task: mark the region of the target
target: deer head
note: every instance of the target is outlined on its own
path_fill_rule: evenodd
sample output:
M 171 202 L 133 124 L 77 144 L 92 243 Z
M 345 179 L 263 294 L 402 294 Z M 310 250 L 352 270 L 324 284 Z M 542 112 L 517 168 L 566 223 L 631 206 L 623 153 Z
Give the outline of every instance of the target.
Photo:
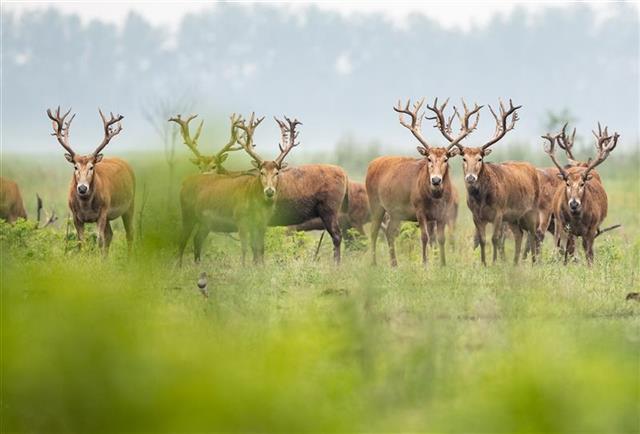
M 76 193 L 82 199 L 88 198 L 94 193 L 92 189 L 95 171 L 95 166 L 102 160 L 103 156 L 101 152 L 111 140 L 114 137 L 122 131 L 122 127 L 120 122 L 123 118 L 122 114 L 114 116 L 111 112 L 109 120 L 105 117 L 101 110 L 98 110 L 103 123 L 104 133 L 104 138 L 98 147 L 90 154 L 82 156 L 75 153 L 71 147 L 69 141 L 69 132 L 70 126 L 76 114 L 73 114 L 67 121 L 66 119 L 70 112 L 70 108 L 66 113 L 61 114 L 59 105 L 54 115 L 50 108 L 47 111 L 47 116 L 52 120 L 53 131 L 52 135 L 56 137 L 61 146 L 66 150 L 65 157 L 68 161 L 74 165 L 74 177 L 76 185 Z
M 463 160 L 463 168 L 465 183 L 469 186 L 473 186 L 477 181 L 482 170 L 484 157 L 491 153 L 490 147 L 503 138 L 507 132 L 512 130 L 519 119 L 517 112 L 522 106 L 514 106 L 511 99 L 509 102 L 509 108 L 505 107 L 502 101 L 499 101 L 499 117 L 495 112 L 490 105 L 489 108 L 496 122 L 494 135 L 490 140 L 480 147 L 464 147 L 458 143 L 457 145 L 460 150 Z
M 281 140 L 279 144 L 280 153 L 276 159 L 272 160 L 265 160 L 254 151 L 255 145 L 253 141 L 253 136 L 255 128 L 261 123 L 264 117 L 256 119 L 253 112 L 249 119 L 248 124 L 243 118 L 239 123 L 239 127 L 244 133 L 238 140 L 245 151 L 249 154 L 252 159 L 252 163 L 260 180 L 264 195 L 266 200 L 274 200 L 277 193 L 280 172 L 285 169 L 288 165 L 283 161 L 293 147 L 299 145 L 296 141 L 298 134 L 296 127 L 301 124 L 297 119 L 291 120 L 285 116 L 285 121 L 274 118 L 281 131 Z
M 566 153 L 566 148 L 560 144 L 564 134 L 564 127 L 562 132 L 554 136 L 547 134 L 542 136 L 547 142 L 543 148 L 559 171 L 558 175 L 565 183 L 565 198 L 570 213 L 574 215 L 579 215 L 582 211 L 583 200 L 587 183 L 593 179 L 593 169 L 607 159 L 610 153 L 617 146 L 617 142 L 620 136 L 616 131 L 613 135 L 609 135 L 607 127 L 602 129 L 600 123 L 598 123 L 598 132 L 593 131 L 596 141 L 597 156 L 593 159 L 590 159 L 586 167 L 579 165 L 566 168 L 559 164 L 556 158 L 554 146 L 556 142 Z
M 422 134 L 421 125 L 424 114 L 421 109 L 424 102 L 424 98 L 411 106 L 410 99 L 403 108 L 400 101 L 394 109 L 399 115 L 399 121 L 401 125 L 410 130 L 413 135 L 420 143 L 416 150 L 426 158 L 429 172 L 431 189 L 433 194 L 437 195 L 442 193 L 444 179 L 448 169 L 448 159 L 457 155 L 459 151 L 456 146 L 476 128 L 479 120 L 479 110 L 483 107 L 475 104 L 473 109 L 469 110 L 466 103 L 462 101 L 465 116 L 461 117 L 456 108 L 450 117 L 446 118 L 444 112 L 448 103 L 449 99 L 439 106 L 437 97 L 431 107 L 427 104 L 426 108 L 433 112 L 434 116 L 425 118 L 436 121 L 434 127 L 439 129 L 441 133 L 449 142 L 448 147 L 436 147 L 429 145 L 427 141 Z M 452 137 L 452 122 L 456 116 L 460 122 L 460 132 L 456 137 Z M 473 115 L 477 115 L 474 122 L 471 126 L 469 121 Z M 402 116 L 409 116 L 410 122 L 406 122 Z

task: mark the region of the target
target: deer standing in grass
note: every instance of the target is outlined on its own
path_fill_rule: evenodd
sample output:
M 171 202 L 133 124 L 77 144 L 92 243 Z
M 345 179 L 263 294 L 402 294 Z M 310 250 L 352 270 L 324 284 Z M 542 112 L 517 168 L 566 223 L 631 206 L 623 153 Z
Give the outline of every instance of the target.
M 84 239 L 84 227 L 86 223 L 97 223 L 99 243 L 104 255 L 107 255 L 113 235 L 110 221 L 121 217 L 124 225 L 129 251 L 131 250 L 133 239 L 133 227 L 135 184 L 134 172 L 126 161 L 118 158 L 104 158 L 101 152 L 115 136 L 122 131 L 121 121 L 124 116 L 111 114 L 108 120 L 99 109 L 99 113 L 103 123 L 104 135 L 102 142 L 90 155 L 79 155 L 74 152 L 69 143 L 69 130 L 75 114 L 66 120 L 71 110 L 61 115 L 59 106 L 54 114 L 50 109 L 46 111 L 53 124 L 53 135 L 67 152 L 64 157 L 73 165 L 74 171 L 70 186 L 68 200 L 80 247 Z
M 513 129 L 518 119 L 517 110 L 522 106 L 514 106 L 510 99 L 508 109 L 501 101 L 499 117 L 489 105 L 489 108 L 496 122 L 496 127 L 493 138 L 480 147 L 468 147 L 457 144 L 463 160 L 464 181 L 467 192 L 467 204 L 472 214 L 476 232 L 476 238 L 480 246 L 482 263 L 486 266 L 486 225 L 490 222 L 493 226 L 492 244 L 493 248 L 493 263 L 497 260 L 498 253 L 501 249 L 503 233 L 503 223 L 507 223 L 513 233 L 515 241 L 514 263 L 518 263 L 521 252 L 523 230 L 527 232 L 531 244 L 534 248 L 532 254 L 532 259 L 535 263 L 537 251 L 536 231 L 538 226 L 538 204 L 540 193 L 538 177 L 535 167 L 525 162 L 488 163 L 483 160 L 491 151 L 490 147 L 502 139 L 508 131 Z
M 542 136 L 546 141 L 544 149 L 558 170 L 558 175 L 565 185 L 559 186 L 554 196 L 553 206 L 556 234 L 563 234 L 566 238 L 566 244 L 564 250 L 564 262 L 566 266 L 569 257 L 573 255 L 575 248 L 575 237 L 582 237 L 582 242 L 588 265 L 592 266 L 594 257 L 593 248 L 594 241 L 600 232 L 600 226 L 606 217 L 608 209 L 608 202 L 607 195 L 600 178 L 593 169 L 606 160 L 610 153 L 617 145 L 619 134 L 609 135 L 606 126 L 603 131 L 599 123 L 597 132 L 593 131 L 596 141 L 596 146 L 598 153 L 595 159 L 591 160 L 586 168 L 578 165 L 566 168 L 559 164 L 555 156 L 555 146 L 558 136 L 546 135 Z
M 19 218 L 27 219 L 27 214 L 23 202 L 20 190 L 16 182 L 4 177 L 0 177 L 0 219 L 3 219 L 12 225 Z
M 194 240 L 198 260 L 202 244 L 209 231 L 224 232 L 238 231 L 241 243 L 243 264 L 246 256 L 247 248 L 250 242 L 254 264 L 264 264 L 264 239 L 267 226 L 274 210 L 280 182 L 279 174 L 286 166 L 284 160 L 293 147 L 298 145 L 296 128 L 300 122 L 286 118 L 286 128 L 284 122 L 277 120 L 286 133 L 281 136 L 280 153 L 275 160 L 264 160 L 254 149 L 253 138 L 255 129 L 264 118 L 256 119 L 253 113 L 247 122 L 240 120 L 237 126 L 244 133 L 237 138 L 242 147 L 252 158 L 253 171 L 235 176 L 220 176 L 217 181 L 209 184 L 197 195 L 195 206 L 196 216 L 200 226 Z
M 454 113 L 446 121 L 444 113 L 448 100 L 439 106 L 436 98 L 433 107 L 427 104 L 427 108 L 434 113 L 435 126 L 449 142 L 448 147 L 435 147 L 429 144 L 422 134 L 421 127 L 424 114 L 421 110 L 424 99 L 410 107 L 410 101 L 403 107 L 400 102 L 394 109 L 399 115 L 400 124 L 409 130 L 420 144 L 416 149 L 424 158 L 418 158 L 387 156 L 377 158 L 369 164 L 366 177 L 366 185 L 371 208 L 372 220 L 371 237 L 372 259 L 376 264 L 376 245 L 379 230 L 386 212 L 389 217 L 386 232 L 392 266 L 397 266 L 397 259 L 395 249 L 395 238 L 402 220 L 417 221 L 421 231 L 422 253 L 422 263 L 427 266 L 428 256 L 427 247 L 430 235 L 429 226 L 435 224 L 439 246 L 441 263 L 446 265 L 445 252 L 445 225 L 451 220 L 452 204 L 456 198 L 448 169 L 448 160 L 458 155 L 457 145 L 477 127 L 481 106 L 476 105 L 470 111 L 463 101 L 464 116 L 460 116 L 454 107 Z M 451 124 L 456 115 L 460 122 L 460 133 L 455 138 L 451 134 Z M 470 126 L 470 119 L 475 115 L 475 121 Z M 408 124 L 405 120 L 405 115 L 411 120 Z
M 182 219 L 182 229 L 179 241 L 179 260 L 181 264 L 184 251 L 188 242 L 199 223 L 195 211 L 196 202 L 199 192 L 208 186 L 226 177 L 230 173 L 224 168 L 223 164 L 227 159 L 230 152 L 241 150 L 243 148 L 237 143 L 238 137 L 238 127 L 242 117 L 232 114 L 231 119 L 230 137 L 228 141 L 215 155 L 203 155 L 198 148 L 198 142 L 203 126 L 203 120 L 197 127 L 195 135 L 191 136 L 189 124 L 198 115 L 192 115 L 184 119 L 179 115 L 171 118 L 168 121 L 178 123 L 184 143 L 195 156 L 189 160 L 200 169 L 200 173 L 189 176 L 183 181 L 180 193 L 180 199 Z M 200 259 L 198 250 L 195 254 L 196 260 Z M 194 244 L 201 241 L 194 239 Z

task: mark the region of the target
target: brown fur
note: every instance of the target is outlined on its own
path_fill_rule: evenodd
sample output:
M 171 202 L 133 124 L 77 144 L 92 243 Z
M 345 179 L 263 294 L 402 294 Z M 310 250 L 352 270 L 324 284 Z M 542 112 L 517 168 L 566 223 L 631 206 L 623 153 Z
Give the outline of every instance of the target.
M 493 223 L 493 261 L 495 262 L 501 248 L 503 233 L 503 222 L 507 222 L 513 233 L 516 245 L 514 262 L 518 263 L 521 246 L 523 230 L 527 232 L 531 245 L 536 246 L 536 232 L 538 225 L 538 205 L 540 194 L 540 189 L 537 172 L 534 166 L 525 162 L 507 162 L 498 164 L 486 163 L 482 160 L 490 149 L 484 151 L 480 148 L 463 147 L 462 151 L 463 163 L 467 193 L 467 204 L 472 213 L 477 237 L 481 250 L 481 261 L 486 266 L 485 243 L 487 223 Z M 474 183 L 468 180 L 474 176 L 478 177 Z M 537 246 L 531 259 L 536 259 Z
M 9 223 L 13 224 L 19 218 L 27 219 L 27 217 L 19 187 L 16 182 L 4 177 L 0 177 L 0 218 L 5 220 Z
M 446 148 L 430 147 L 429 149 L 419 148 L 425 157 L 420 159 L 405 157 L 379 157 L 369 164 L 366 177 L 366 187 L 369 198 L 372 218 L 371 238 L 373 262 L 376 263 L 376 245 L 379 230 L 386 212 L 389 217 L 386 232 L 392 266 L 396 266 L 395 238 L 402 220 L 417 221 L 421 231 L 422 252 L 423 264 L 427 265 L 427 245 L 429 241 L 429 226 L 435 224 L 440 251 L 441 264 L 446 264 L 444 247 L 445 239 L 445 225 L 451 222 L 457 212 L 455 201 L 457 194 L 453 188 L 448 169 L 448 159 L 457 154 L 457 147 L 448 152 Z M 431 177 L 436 174 L 442 178 L 441 184 L 435 187 L 431 182 Z
M 84 239 L 84 223 L 97 223 L 99 240 L 104 253 L 108 253 L 113 233 L 109 221 L 122 217 L 128 244 L 130 250 L 133 240 L 133 227 L 135 184 L 135 177 L 132 169 L 124 160 L 117 158 L 102 158 L 100 154 L 97 158 L 92 155 L 86 156 L 68 156 L 74 165 L 74 175 L 71 180 L 68 201 L 69 207 L 73 215 L 74 223 L 80 244 Z M 87 196 L 81 196 L 78 192 L 78 183 L 85 175 L 89 181 L 89 189 Z M 90 167 L 94 168 L 91 176 Z
M 560 184 L 555 193 L 553 201 L 553 211 L 556 222 L 556 233 L 566 236 L 566 244 L 564 250 L 564 260 L 566 265 L 569 256 L 573 255 L 575 248 L 575 237 L 582 237 L 583 246 L 588 264 L 593 265 L 593 244 L 601 224 L 607 216 L 608 206 L 607 194 L 598 175 L 592 171 L 590 178 L 585 181 L 581 178 L 586 168 L 577 166 L 567 169 L 568 179 Z M 580 210 L 576 213 L 571 212 L 568 202 L 573 196 L 581 201 Z
M 347 212 L 341 211 L 339 215 L 339 222 L 342 232 L 352 228 L 358 231 L 361 235 L 365 235 L 364 225 L 370 221 L 370 217 L 369 202 L 364 183 L 349 181 L 348 187 L 347 204 Z M 315 217 L 303 223 L 289 226 L 290 230 L 297 231 L 325 230 L 325 228 L 321 218 Z

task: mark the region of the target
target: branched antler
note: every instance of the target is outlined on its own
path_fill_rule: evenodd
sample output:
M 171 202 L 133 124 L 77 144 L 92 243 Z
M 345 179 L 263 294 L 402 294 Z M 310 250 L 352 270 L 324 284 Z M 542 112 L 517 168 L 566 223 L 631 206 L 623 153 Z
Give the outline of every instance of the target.
M 180 127 L 182 136 L 185 144 L 194 154 L 198 159 L 202 158 L 202 154 L 198 150 L 198 144 L 197 142 L 200 136 L 202 129 L 204 121 L 202 119 L 198 127 L 195 136 L 192 138 L 190 134 L 189 123 L 198 116 L 197 114 L 189 116 L 186 120 L 182 119 L 180 113 L 175 116 L 167 120 L 170 122 L 176 122 Z
M 489 109 L 496 122 L 496 126 L 494 136 L 486 143 L 482 147 L 483 151 L 488 148 L 503 138 L 506 134 L 506 133 L 514 128 L 515 124 L 519 119 L 517 111 L 523 106 L 514 106 L 511 99 L 509 101 L 509 109 L 506 108 L 501 100 L 499 99 L 500 117 L 496 114 L 489 104 Z M 508 120 L 511 115 L 511 123 L 508 125 Z
M 589 173 L 597 166 L 607 159 L 611 151 L 613 151 L 617 145 L 620 135 L 616 132 L 610 137 L 606 125 L 603 131 L 599 122 L 598 123 L 598 133 L 592 130 L 593 133 L 596 138 L 596 147 L 598 151 L 596 158 L 590 161 L 589 165 L 582 174 L 582 177 L 585 181 L 589 177 Z
M 53 133 L 50 135 L 56 136 L 58 141 L 69 154 L 73 157 L 75 154 L 69 143 L 69 131 L 71 123 L 75 117 L 75 112 L 68 121 L 65 120 L 71 110 L 70 108 L 63 116 L 60 112 L 60 106 L 58 106 L 54 115 L 50 109 L 47 109 L 47 115 L 52 120 L 53 128 Z
M 298 125 L 302 125 L 301 122 L 296 119 L 292 120 L 286 116 L 284 116 L 285 122 L 275 117 L 274 118 L 278 125 L 281 131 L 281 140 L 279 143 L 280 154 L 275 161 L 281 168 L 284 160 L 292 148 L 299 145 L 299 142 L 296 142 L 299 132 L 295 130 Z
M 241 116 L 237 121 L 237 127 L 245 133 L 240 137 L 238 137 L 238 142 L 247 153 L 251 156 L 258 166 L 262 166 L 264 159 L 257 154 L 254 149 L 253 136 L 256 127 L 264 120 L 264 116 L 256 119 L 254 111 L 251 113 L 248 124 Z
M 400 124 L 411 131 L 414 136 L 422 145 L 427 151 L 430 146 L 426 140 L 422 135 L 421 125 L 424 114 L 420 111 L 425 99 L 423 97 L 421 100 L 416 102 L 410 110 L 411 99 L 409 99 L 403 109 L 401 104 L 401 100 L 398 100 L 397 106 L 393 108 L 399 115 L 399 120 Z M 405 122 L 403 115 L 408 115 L 412 119 L 410 123 Z
M 568 123 L 565 123 L 561 131 L 557 136 L 557 143 L 560 148 L 564 150 L 571 162 L 577 162 L 577 161 L 572 152 L 576 133 L 576 128 L 574 127 L 573 131 L 570 137 L 566 135 L 566 130 Z
M 547 153 L 554 164 L 558 169 L 560 174 L 561 174 L 564 180 L 568 179 L 568 173 L 564 167 L 557 161 L 555 154 L 555 144 L 559 135 L 559 134 L 552 136 L 549 132 L 545 135 L 541 136 L 542 138 L 547 140 L 549 143 L 544 145 L 544 149 L 545 153 Z
M 425 117 L 427 119 L 436 121 L 434 127 L 439 129 L 442 134 L 450 143 L 446 150 L 450 150 L 454 146 L 460 146 L 459 143 L 477 128 L 480 113 L 479 112 L 483 106 L 479 106 L 475 102 L 473 109 L 469 110 L 464 100 L 461 100 L 464 111 L 464 116 L 461 116 L 456 107 L 453 107 L 453 112 L 449 118 L 445 121 L 444 111 L 448 103 L 449 98 L 438 108 L 438 98 L 436 98 L 432 107 L 427 104 L 427 108 L 435 113 L 433 117 Z M 460 133 L 455 139 L 452 135 L 452 122 L 455 117 L 459 118 L 460 126 Z M 474 114 L 477 115 L 472 125 L 469 125 L 469 121 Z
M 122 131 L 122 126 L 120 122 L 124 117 L 119 114 L 115 116 L 110 112 L 110 118 L 107 120 L 101 110 L 99 108 L 99 113 L 101 118 L 103 122 L 104 130 L 104 137 L 100 145 L 96 149 L 93 153 L 94 156 L 97 156 L 102 150 L 110 141 L 114 137 Z M 117 126 L 114 128 L 114 124 Z

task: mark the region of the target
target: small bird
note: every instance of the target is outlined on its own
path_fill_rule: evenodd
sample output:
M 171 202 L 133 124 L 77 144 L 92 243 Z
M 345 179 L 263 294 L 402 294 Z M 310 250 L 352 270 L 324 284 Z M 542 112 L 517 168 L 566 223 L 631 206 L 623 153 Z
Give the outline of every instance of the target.
M 627 300 L 634 300 L 638 302 L 640 302 L 640 293 L 638 292 L 631 292 L 627 294 L 626 299 Z
M 205 272 L 201 272 L 199 278 L 197 282 L 197 285 L 201 293 L 205 298 L 209 298 L 208 286 L 207 273 Z

